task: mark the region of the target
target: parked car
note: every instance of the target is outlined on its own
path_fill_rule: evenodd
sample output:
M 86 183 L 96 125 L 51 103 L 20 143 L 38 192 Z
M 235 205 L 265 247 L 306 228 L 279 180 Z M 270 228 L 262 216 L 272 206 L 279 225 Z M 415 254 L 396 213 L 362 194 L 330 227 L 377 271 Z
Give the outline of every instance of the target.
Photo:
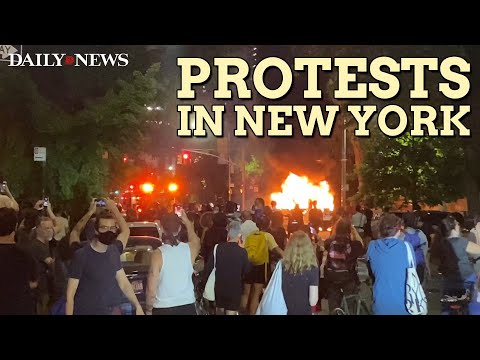
M 161 233 L 160 226 L 155 222 L 129 222 L 127 223 L 130 229 L 130 236 L 145 236 L 154 237 L 160 239 L 161 239 Z
M 128 239 L 127 246 L 121 256 L 122 265 L 129 280 L 132 285 L 134 292 L 144 311 L 146 311 L 146 294 L 148 274 L 151 262 L 151 256 L 153 251 L 157 248 L 162 245 L 161 241 L 157 238 L 145 236 L 133 236 Z M 203 271 L 204 266 L 204 262 L 203 258 L 199 256 L 194 266 L 194 273 L 192 280 L 196 284 L 200 278 L 199 274 Z M 134 315 L 134 308 L 125 296 L 121 306 L 123 315 Z
M 126 248 L 134 248 L 140 246 L 149 246 L 154 250 L 158 248 L 162 245 L 162 241 L 157 237 L 149 236 L 130 236 L 127 242 L 127 244 Z
M 127 244 L 127 248 L 124 251 L 121 256 L 122 265 L 129 280 L 132 285 L 134 292 L 144 311 L 146 306 L 146 294 L 147 280 L 151 259 L 152 247 L 148 245 L 138 245 L 129 247 Z M 134 310 L 128 299 L 125 296 L 122 302 L 122 314 L 127 315 L 134 315 Z

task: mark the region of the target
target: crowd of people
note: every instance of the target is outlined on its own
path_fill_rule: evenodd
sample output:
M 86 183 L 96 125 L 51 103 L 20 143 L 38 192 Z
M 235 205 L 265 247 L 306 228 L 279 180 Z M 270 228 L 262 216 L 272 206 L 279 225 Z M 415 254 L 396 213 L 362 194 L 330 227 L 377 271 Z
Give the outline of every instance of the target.
M 93 198 L 86 214 L 71 228 L 68 215 L 45 200 L 19 206 L 7 186 L 0 203 L 0 314 L 24 314 L 109 315 L 122 314 L 122 299 L 128 299 L 138 315 L 194 315 L 199 313 L 198 293 L 211 315 L 266 314 L 273 301 L 283 304 L 285 315 L 309 315 L 321 312 L 321 300 L 326 298 L 330 314 L 343 306 L 342 297 L 358 295 L 363 280 L 372 285 L 373 301 L 371 312 L 377 315 L 407 315 L 412 313 L 407 306 L 409 275 L 412 266 L 421 286 L 431 277 L 433 267 L 441 273 L 443 284 L 443 295 L 460 296 L 468 290 L 472 292 L 470 312 L 475 313 L 477 284 L 477 261 L 480 257 L 480 216 L 475 217 L 474 226 L 465 233 L 461 219 L 452 215 L 426 228 L 422 212 L 399 214 L 385 213 L 378 218 L 365 206 L 359 205 L 350 213 L 341 210 L 333 220 L 331 233 L 323 240 L 318 231 L 325 225 L 322 212 L 313 201 L 306 211 L 296 208 L 287 215 L 277 208 L 274 201 L 267 207 L 263 198 L 257 198 L 252 208 L 240 212 L 219 206 L 201 211 L 166 212 L 158 220 L 161 226 L 161 247 L 152 251 L 146 291 L 146 305 L 142 307 L 122 266 L 121 255 L 125 250 L 130 234 L 127 220 L 113 200 L 105 199 L 105 206 L 99 207 Z M 199 258 L 204 260 L 199 283 L 194 283 L 193 277 Z M 362 258 L 367 265 L 368 279 L 359 279 L 359 265 Z M 448 304 L 443 304 L 443 313 L 448 314 Z

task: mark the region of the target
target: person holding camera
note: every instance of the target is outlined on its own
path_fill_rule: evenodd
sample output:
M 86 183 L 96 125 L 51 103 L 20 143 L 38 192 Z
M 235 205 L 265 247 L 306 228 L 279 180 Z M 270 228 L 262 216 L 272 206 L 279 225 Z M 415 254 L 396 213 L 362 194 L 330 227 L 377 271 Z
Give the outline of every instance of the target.
M 19 213 L 19 205 L 11 193 L 9 189 L 6 181 L 1 181 L 0 184 L 0 208 L 11 208 L 16 211 L 15 212 Z

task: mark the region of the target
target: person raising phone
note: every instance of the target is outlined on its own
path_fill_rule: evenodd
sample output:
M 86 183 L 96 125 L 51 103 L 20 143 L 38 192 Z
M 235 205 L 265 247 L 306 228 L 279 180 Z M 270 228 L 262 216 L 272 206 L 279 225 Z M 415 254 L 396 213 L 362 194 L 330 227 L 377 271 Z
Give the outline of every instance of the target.
M 118 287 L 136 309 L 136 315 L 144 314 L 139 302 L 121 264 L 120 255 L 126 245 L 130 232 L 128 226 L 113 200 L 107 199 L 105 210 L 97 215 L 95 222 L 95 237 L 86 245 L 76 251 L 70 266 L 70 274 L 67 285 L 66 304 L 66 315 L 109 315 L 120 314 L 120 300 L 118 296 Z M 71 243 L 79 241 L 79 235 L 86 223 L 97 210 L 97 204 L 93 198 L 89 210 L 86 214 L 73 229 L 70 238 Z

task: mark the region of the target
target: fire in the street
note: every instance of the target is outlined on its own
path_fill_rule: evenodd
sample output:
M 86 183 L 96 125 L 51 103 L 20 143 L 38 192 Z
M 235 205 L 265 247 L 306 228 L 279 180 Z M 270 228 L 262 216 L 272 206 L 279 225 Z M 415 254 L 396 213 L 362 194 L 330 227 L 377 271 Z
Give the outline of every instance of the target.
M 327 209 L 333 211 L 334 207 L 334 198 L 330 191 L 330 187 L 327 181 L 320 182 L 319 185 L 312 184 L 307 177 L 301 177 L 291 173 L 289 175 L 282 185 L 282 193 L 271 193 L 271 200 L 277 201 L 277 208 L 286 210 L 293 209 L 297 203 L 301 209 L 307 209 L 308 207 L 309 200 L 317 200 L 317 208 L 322 210 Z

